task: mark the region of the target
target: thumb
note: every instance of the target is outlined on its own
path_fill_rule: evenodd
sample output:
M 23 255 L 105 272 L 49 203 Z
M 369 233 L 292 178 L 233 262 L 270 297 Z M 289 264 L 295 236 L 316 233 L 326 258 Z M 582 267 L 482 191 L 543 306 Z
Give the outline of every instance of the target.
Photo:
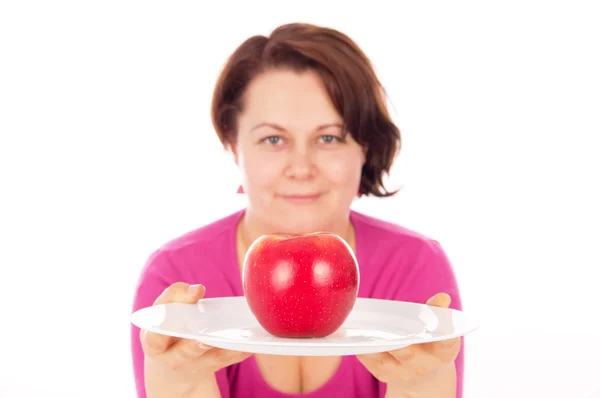
M 160 296 L 155 300 L 154 305 L 159 305 L 177 302 L 193 304 L 203 297 L 206 290 L 203 285 L 191 285 L 181 282 L 177 282 L 166 288 Z M 145 353 L 151 355 L 156 355 L 164 352 L 174 343 L 179 340 L 177 338 L 165 335 L 155 333 L 142 329 L 140 333 L 141 344 Z
M 204 355 L 205 353 L 213 348 L 193 339 L 181 339 L 176 342 L 166 354 L 169 359 L 174 362 L 181 363 L 194 360 Z
M 449 308 L 449 307 L 451 303 L 451 296 L 446 293 L 441 292 L 435 295 L 429 299 L 427 300 L 426 304 L 429 305 L 437 307 Z

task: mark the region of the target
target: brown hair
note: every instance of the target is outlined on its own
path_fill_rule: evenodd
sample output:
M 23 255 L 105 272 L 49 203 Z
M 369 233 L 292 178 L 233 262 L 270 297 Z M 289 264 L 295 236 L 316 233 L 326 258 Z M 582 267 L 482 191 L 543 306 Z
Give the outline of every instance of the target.
M 399 128 L 392 122 L 384 101 L 385 92 L 377 77 L 369 59 L 351 39 L 339 31 L 309 24 L 291 23 L 276 28 L 269 36 L 256 35 L 243 42 L 228 59 L 217 81 L 213 95 L 211 111 L 212 122 L 222 144 L 227 147 L 235 141 L 237 133 L 237 116 L 243 109 L 243 94 L 250 81 L 259 74 L 273 68 L 289 68 L 299 72 L 311 70 L 319 74 L 334 105 L 344 122 L 345 128 L 360 145 L 367 148 L 366 161 L 363 167 L 359 194 L 385 197 L 394 195 L 397 191 L 389 192 L 383 186 L 383 174 L 388 174 L 401 143 Z

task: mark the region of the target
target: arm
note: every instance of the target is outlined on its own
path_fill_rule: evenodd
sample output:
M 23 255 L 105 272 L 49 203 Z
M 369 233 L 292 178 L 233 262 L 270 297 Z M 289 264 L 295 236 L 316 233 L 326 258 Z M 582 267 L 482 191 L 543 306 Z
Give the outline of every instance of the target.
M 201 381 L 199 380 L 197 385 L 191 388 L 181 388 L 171 383 L 166 383 L 162 381 L 160 375 L 154 374 L 146 374 L 147 378 L 146 377 L 145 389 L 152 392 L 147 394 L 147 398 L 162 398 L 166 397 L 173 398 L 222 398 L 217 381 L 216 377 L 214 374 L 207 379 Z
M 446 293 L 451 297 L 450 308 L 462 311 L 462 303 L 458 286 L 452 265 L 440 244 L 436 241 L 428 240 L 421 247 L 417 253 L 409 259 L 404 259 L 412 269 L 404 276 L 404 280 L 399 282 L 400 286 L 391 299 L 420 303 L 427 303 L 429 299 L 439 293 Z M 460 337 L 460 350 L 454 361 L 449 366 L 445 366 L 436 373 L 427 378 L 425 382 L 408 390 L 407 385 L 402 388 L 398 384 L 390 383 L 382 383 L 382 393 L 380 397 L 392 398 L 396 397 L 409 398 L 449 397 L 456 398 L 462 398 L 463 371 L 464 365 L 464 338 Z
M 392 383 L 388 383 L 385 398 L 453 398 L 457 397 L 456 392 L 456 371 L 454 363 L 439 369 L 437 373 L 428 379 L 432 381 L 420 386 L 411 392 L 404 386 L 395 385 Z
M 184 388 L 180 385 L 176 385 L 172 382 L 164 382 L 160 371 L 154 370 L 150 371 L 146 363 L 146 358 L 143 351 L 140 338 L 140 329 L 132 324 L 131 329 L 131 343 L 133 370 L 138 398 L 170 397 L 177 398 L 213 397 L 218 398 L 229 398 L 229 385 L 226 373 L 224 369 L 213 374 L 207 380 L 199 380 L 197 384 L 189 388 Z M 146 307 L 151 306 L 167 287 L 178 281 L 192 282 L 174 267 L 167 252 L 157 251 L 149 258 L 142 271 L 135 292 L 133 311 Z M 147 393 L 152 390 L 152 395 Z M 152 369 L 158 369 L 154 365 Z

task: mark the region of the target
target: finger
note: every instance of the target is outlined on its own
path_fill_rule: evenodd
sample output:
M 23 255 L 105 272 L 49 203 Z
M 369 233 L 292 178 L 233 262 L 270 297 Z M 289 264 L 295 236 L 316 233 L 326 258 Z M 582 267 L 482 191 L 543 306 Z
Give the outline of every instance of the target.
M 461 338 L 457 337 L 452 339 L 433 342 L 423 344 L 423 349 L 429 353 L 433 356 L 437 358 L 443 363 L 447 363 L 455 360 L 460 350 L 461 346 Z
M 252 356 L 252 353 L 237 351 L 229 350 L 213 347 L 204 354 L 204 358 L 202 358 L 213 372 L 226 367 L 240 362 Z
M 456 339 L 445 340 L 422 344 L 423 348 L 434 356 L 439 358 L 443 362 L 448 362 L 454 360 L 458 354 L 461 344 L 460 338 L 454 338 Z M 438 293 L 429 299 L 426 304 L 429 305 L 438 307 L 449 308 L 451 301 L 451 296 L 445 293 Z
M 164 361 L 169 364 L 170 367 L 175 368 L 184 363 L 198 359 L 213 348 L 193 339 L 179 339 L 178 341 L 174 342 L 168 350 L 164 354 Z
M 154 305 L 166 304 L 175 302 L 182 303 L 188 303 L 193 304 L 205 295 L 205 288 L 202 284 L 191 285 L 182 282 L 178 282 L 171 285 L 163 291 L 161 295 L 155 300 Z
M 176 302 L 193 304 L 205 295 L 205 287 L 202 285 L 190 285 L 182 282 L 178 282 L 165 289 L 159 297 L 155 300 L 154 305 L 158 305 Z M 140 330 L 140 337 L 143 350 L 148 355 L 156 355 L 164 352 L 178 339 L 174 337 L 162 335 L 144 330 Z
M 386 383 L 392 380 L 389 378 L 392 377 L 400 372 L 398 361 L 388 352 L 381 352 L 383 353 L 365 354 L 356 355 L 356 357 L 366 368 L 372 375 L 380 381 Z
M 451 303 L 451 296 L 446 293 L 439 293 L 427 300 L 426 304 L 429 305 L 438 307 L 449 308 L 449 307 Z
M 210 346 L 198 341 L 189 339 L 181 339 L 172 346 L 164 355 L 165 360 L 169 367 L 173 368 L 177 368 L 181 365 L 193 361 L 202 361 L 202 367 L 214 372 L 220 369 L 243 360 L 250 356 L 250 353 L 222 349 Z
M 442 365 L 442 360 L 431 352 L 431 351 L 424 349 L 425 344 L 417 344 L 389 352 L 392 357 L 399 363 L 401 369 L 398 375 L 399 379 L 403 381 L 409 381 L 416 378 L 420 378 L 428 374 L 435 369 Z

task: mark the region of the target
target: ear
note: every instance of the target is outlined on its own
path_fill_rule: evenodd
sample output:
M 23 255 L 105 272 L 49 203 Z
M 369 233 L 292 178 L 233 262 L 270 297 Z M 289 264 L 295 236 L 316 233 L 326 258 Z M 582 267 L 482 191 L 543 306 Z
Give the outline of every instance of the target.
M 235 141 L 234 141 L 229 144 L 228 145 L 228 150 L 232 153 L 235 164 L 239 167 L 239 158 L 237 142 Z
M 363 147 L 362 145 L 362 151 L 363 159 L 362 164 L 363 162 L 363 167 L 366 163 L 367 156 L 368 150 L 368 146 L 364 145 Z

